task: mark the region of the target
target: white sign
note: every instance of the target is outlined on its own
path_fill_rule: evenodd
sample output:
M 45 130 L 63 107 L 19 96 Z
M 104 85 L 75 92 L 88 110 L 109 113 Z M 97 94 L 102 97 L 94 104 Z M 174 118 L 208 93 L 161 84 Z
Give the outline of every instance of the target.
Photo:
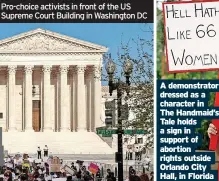
M 63 168 L 66 172 L 72 175 L 76 174 L 74 173 L 76 172 L 69 167 L 70 166 L 65 165 Z
M 219 22 L 219 1 L 215 1 L 213 2 L 172 2 L 163 4 L 164 19 L 165 29 L 166 52 L 168 64 L 168 72 L 179 72 L 198 71 L 219 70 Z
M 66 178 L 52 178 L 52 181 L 66 181 Z
M 43 161 L 40 159 L 35 159 L 35 163 L 41 163 Z
M 6 166 L 9 168 L 13 168 L 13 164 L 11 163 L 6 163 Z

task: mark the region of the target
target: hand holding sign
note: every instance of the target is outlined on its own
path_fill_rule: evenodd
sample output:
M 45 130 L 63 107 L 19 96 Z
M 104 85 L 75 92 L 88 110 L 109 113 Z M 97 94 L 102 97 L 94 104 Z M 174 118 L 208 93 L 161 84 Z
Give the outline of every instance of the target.
M 209 138 L 211 138 L 211 135 L 216 135 L 217 133 L 217 129 L 212 123 L 209 125 L 208 132 L 207 130 Z

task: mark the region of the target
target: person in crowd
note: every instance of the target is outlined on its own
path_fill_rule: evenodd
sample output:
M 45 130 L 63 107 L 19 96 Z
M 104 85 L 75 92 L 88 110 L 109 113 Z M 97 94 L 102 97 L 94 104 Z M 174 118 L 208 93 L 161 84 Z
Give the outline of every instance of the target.
M 129 177 L 129 181 L 141 181 L 140 177 L 136 175 L 132 175 Z
M 153 170 L 150 174 L 150 181 L 154 181 L 154 173 Z
M 110 172 L 110 179 L 111 177 L 112 181 L 116 181 L 116 177 L 114 176 L 114 172 Z
M 138 160 L 141 161 L 142 159 L 142 155 L 143 151 L 142 146 L 139 146 L 139 155 Z
M 98 169 L 98 170 L 96 174 L 97 181 L 101 181 L 102 179 L 101 172 L 99 168 Z
M 72 162 L 71 165 L 71 169 L 75 171 L 77 171 L 77 169 L 75 165 L 74 166 L 74 162 Z
M 116 179 L 114 175 L 114 171 L 113 173 L 110 169 L 107 169 L 107 175 L 106 180 L 109 181 L 116 181 Z
M 10 168 L 7 167 L 6 172 L 5 170 L 4 177 L 5 177 L 7 181 L 12 181 L 12 174 Z
M 72 176 L 67 176 L 67 180 L 65 181 L 72 181 Z
M 148 175 L 146 174 L 142 174 L 140 177 L 141 181 L 150 181 Z
M 13 181 L 16 177 L 15 172 L 15 170 L 11 168 L 12 179 Z
M 139 147 L 135 147 L 135 160 L 139 160 Z
M 136 174 L 136 173 L 132 166 L 130 166 L 129 169 L 129 178 L 132 176 Z
M 129 168 L 129 181 L 141 181 L 140 177 L 136 175 L 136 173 L 135 169 L 131 166 Z
M 151 165 L 151 158 L 148 156 L 147 156 L 143 159 L 142 163 L 143 162 L 146 167 L 145 166 L 146 170 L 149 170 Z
M 44 152 L 44 157 L 48 157 L 48 147 L 49 146 L 45 145 Z
M 37 150 L 38 159 L 41 159 L 41 150 L 39 146 Z
M 81 173 L 78 172 L 76 175 L 76 177 L 75 181 L 81 181 Z
M 107 174 L 106 179 L 108 179 L 106 180 L 111 179 L 111 174 L 110 176 L 111 170 L 109 169 L 107 169 Z

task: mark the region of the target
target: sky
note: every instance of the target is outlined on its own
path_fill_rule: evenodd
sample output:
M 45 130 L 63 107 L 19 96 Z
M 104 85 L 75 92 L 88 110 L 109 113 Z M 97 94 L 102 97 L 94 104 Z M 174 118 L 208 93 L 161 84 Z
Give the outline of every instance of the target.
M 1 31 L 0 36 L 0 40 L 21 33 L 39 28 L 49 30 L 79 39 L 108 47 L 110 51 L 108 52 L 112 54 L 112 58 L 116 58 L 118 51 L 121 46 L 121 42 L 125 43 L 132 39 L 137 39 L 139 35 L 139 37 L 144 37 L 147 39 L 151 39 L 152 35 L 151 33 L 146 33 L 143 31 L 145 28 L 145 24 L 140 24 L 136 23 L 128 24 L 123 23 L 115 24 L 109 24 L 105 23 L 97 24 L 99 23 L 88 24 L 82 23 L 84 24 L 71 23 L 67 24 L 67 23 L 60 24 L 58 23 L 54 24 L 50 23 L 44 23 L 40 24 L 36 23 L 32 24 L 0 24 L 0 29 Z M 130 47 L 134 47 L 134 42 L 130 41 Z M 153 24 L 149 24 L 150 28 L 153 29 Z M 133 50 L 133 54 L 137 53 Z
M 112 23 L 114 24 L 108 23 L 86 23 L 88 24 L 82 23 L 79 24 L 75 23 L 61 23 L 63 24 L 57 23 L 34 23 L 28 24 L 20 23 L 12 24 L 0 24 L 0 29 L 1 31 L 0 36 L 0 40 L 9 37 L 25 32 L 39 28 L 45 29 L 59 33 L 93 43 L 104 46 L 108 47 L 109 49 L 108 53 L 111 53 L 113 59 L 116 63 L 116 60 L 119 49 L 121 49 L 121 42 L 125 44 L 125 43 L 129 42 L 129 47 L 131 47 L 131 56 L 133 57 L 137 56 L 137 49 L 135 43 L 132 39 L 136 40 L 139 37 L 151 40 L 153 35 L 151 32 L 146 32 L 153 29 L 153 24 L 142 24 L 134 23 L 130 24 L 124 23 Z

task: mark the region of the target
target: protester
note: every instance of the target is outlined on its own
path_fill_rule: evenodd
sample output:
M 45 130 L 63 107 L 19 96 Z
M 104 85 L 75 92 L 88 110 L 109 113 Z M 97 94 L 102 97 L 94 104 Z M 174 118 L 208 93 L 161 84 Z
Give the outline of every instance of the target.
M 149 178 L 147 174 L 142 174 L 140 177 L 141 181 L 149 181 Z
M 139 147 L 135 147 L 135 151 L 134 149 L 135 153 L 135 160 L 139 160 Z
M 111 174 L 110 176 L 111 170 L 109 169 L 107 169 L 107 173 L 106 180 L 111 179 Z
M 112 181 L 116 181 L 116 177 L 114 176 L 114 172 L 110 172 L 110 179 L 111 177 Z
M 95 180 L 100 181 L 102 180 L 102 176 L 99 168 L 96 174 L 96 177 L 97 179 Z
M 51 181 L 55 178 L 65 178 L 66 181 L 101 181 L 104 177 L 102 170 L 99 167 L 97 173 L 89 172 L 90 168 L 84 165 L 83 161 L 78 160 L 76 163 L 79 165 L 75 166 L 74 162 L 71 162 L 69 169 L 72 169 L 71 175 L 66 171 L 64 167 L 60 164 L 60 169 L 56 172 L 51 172 L 50 164 L 52 164 L 51 159 L 54 159 L 55 157 L 51 158 L 51 157 L 46 160 L 40 159 L 41 156 L 40 153 L 37 156 L 37 158 L 31 158 L 26 153 L 21 156 L 17 154 L 14 156 L 9 156 L 5 161 L 5 165 L 1 169 L 5 181 Z M 141 177 L 138 177 L 133 167 L 128 168 L 130 172 L 129 178 L 125 181 L 149 181 L 149 179 L 146 175 L 141 175 Z M 115 173 L 108 169 L 107 171 L 106 181 L 116 181 Z M 153 181 L 153 174 L 150 175 L 151 181 Z M 38 150 L 40 150 L 40 147 L 38 147 Z M 62 160 L 58 158 L 60 162 Z
M 72 176 L 67 176 L 67 180 L 65 181 L 72 181 Z
M 150 177 L 150 181 L 154 181 L 154 172 L 151 172 L 150 175 L 151 179 Z
M 136 175 L 132 175 L 129 177 L 129 181 L 141 181 L 140 177 Z
M 72 162 L 71 165 L 71 169 L 75 171 L 77 170 L 76 166 L 74 166 L 74 162 Z

